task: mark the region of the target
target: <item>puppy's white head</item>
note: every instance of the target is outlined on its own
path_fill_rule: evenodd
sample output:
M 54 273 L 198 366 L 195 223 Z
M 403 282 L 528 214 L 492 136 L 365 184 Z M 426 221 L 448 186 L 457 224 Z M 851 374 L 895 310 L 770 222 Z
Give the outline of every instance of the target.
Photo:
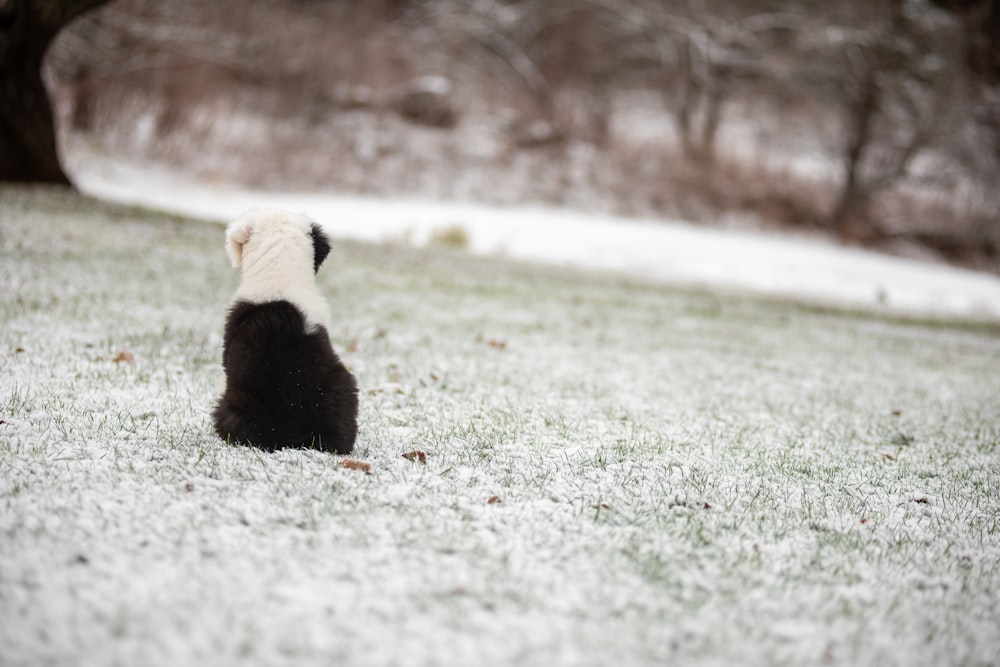
M 253 209 L 241 215 L 226 227 L 226 251 L 234 267 L 242 267 L 242 279 L 237 298 L 255 302 L 283 299 L 293 302 L 302 310 L 310 324 L 326 325 L 327 311 L 325 303 L 315 286 L 314 275 L 331 250 L 329 240 L 319 225 L 303 214 L 271 209 Z
M 319 225 L 303 214 L 273 209 L 253 209 L 244 213 L 228 225 L 226 232 L 226 245 L 227 253 L 234 267 L 254 263 L 258 260 L 268 258 L 272 261 L 300 262 L 308 258 L 315 274 L 330 251 L 329 241 Z

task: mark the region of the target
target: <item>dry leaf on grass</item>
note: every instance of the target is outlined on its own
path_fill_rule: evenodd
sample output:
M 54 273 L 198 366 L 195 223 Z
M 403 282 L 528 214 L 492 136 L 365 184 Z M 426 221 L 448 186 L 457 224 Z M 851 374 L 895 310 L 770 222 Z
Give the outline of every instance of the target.
M 113 358 L 113 362 L 118 363 L 130 363 L 134 361 L 134 356 L 131 352 L 125 351 L 121 351 Z
M 414 461 L 414 460 L 418 461 L 422 464 L 426 464 L 426 460 L 427 456 L 425 452 L 420 450 L 416 450 L 402 454 L 402 457 L 408 459 L 406 460 Z
M 497 338 L 487 338 L 482 332 L 478 332 L 475 339 L 478 342 L 484 342 L 493 349 L 500 350 L 506 349 L 507 345 L 507 341 Z
M 406 395 L 406 389 L 398 383 L 392 382 L 388 382 L 368 391 L 370 395 L 387 394 Z
M 360 471 L 366 474 L 371 474 L 371 464 L 366 462 L 353 459 L 344 459 L 339 463 L 343 467 L 352 470 Z

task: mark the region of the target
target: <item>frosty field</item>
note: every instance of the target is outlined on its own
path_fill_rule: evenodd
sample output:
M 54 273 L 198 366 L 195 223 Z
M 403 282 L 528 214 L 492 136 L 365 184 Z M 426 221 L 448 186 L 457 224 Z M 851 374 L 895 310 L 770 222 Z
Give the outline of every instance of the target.
M 1000 326 L 894 320 L 781 302 L 645 286 L 602 275 L 471 257 L 440 244 L 417 250 L 391 244 L 337 243 L 318 277 L 334 312 L 333 345 L 358 377 L 362 401 L 357 459 L 370 465 L 370 473 L 342 466 L 342 458 L 310 451 L 264 452 L 227 446 L 212 434 L 208 417 L 218 385 L 222 318 L 239 276 L 226 262 L 220 225 L 188 222 L 48 190 L 3 188 L 0 202 L 0 665 L 582 665 L 996 665 L 1000 651 Z

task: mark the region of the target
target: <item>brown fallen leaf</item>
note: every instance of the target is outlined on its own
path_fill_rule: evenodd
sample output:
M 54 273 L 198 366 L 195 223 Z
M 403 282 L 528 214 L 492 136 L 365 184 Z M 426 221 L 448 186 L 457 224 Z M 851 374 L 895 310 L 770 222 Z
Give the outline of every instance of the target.
M 416 450 L 402 454 L 402 457 L 408 460 L 413 461 L 415 460 L 420 462 L 422 464 L 426 464 L 426 460 L 427 456 L 425 452 L 420 450 Z
M 491 339 L 487 341 L 489 347 L 498 350 L 505 350 L 507 346 L 507 342 L 503 340 L 497 339 Z
M 385 383 L 373 389 L 369 390 L 369 394 L 373 395 L 382 394 L 387 394 L 406 395 L 406 389 L 402 386 L 393 382 L 388 383 Z
M 125 351 L 121 351 L 111 360 L 115 363 L 132 363 L 134 360 L 134 356 L 131 352 Z
M 882 456 L 887 460 L 891 460 L 889 461 L 895 460 L 895 456 L 889 453 L 883 453 Z
M 499 496 L 493 495 L 495 496 L 490 496 L 487 501 L 487 504 L 495 504 L 500 502 L 500 500 Z
M 371 474 L 371 464 L 366 462 L 353 459 L 344 459 L 339 463 L 343 467 L 352 470 L 364 472 L 366 474 Z

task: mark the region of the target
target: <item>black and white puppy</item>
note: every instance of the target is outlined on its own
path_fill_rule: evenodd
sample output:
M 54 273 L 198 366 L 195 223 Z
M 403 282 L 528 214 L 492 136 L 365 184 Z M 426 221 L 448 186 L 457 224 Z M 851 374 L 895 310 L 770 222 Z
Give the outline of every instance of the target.
M 234 267 L 242 266 L 242 278 L 227 317 L 224 335 L 223 363 L 226 379 L 225 389 L 213 412 L 216 433 L 227 441 L 257 446 L 269 450 L 291 447 L 309 447 L 342 454 L 351 453 L 356 437 L 358 404 L 356 380 L 334 352 L 328 334 L 330 311 L 315 282 L 315 274 L 330 251 L 330 244 L 321 227 L 304 215 L 283 211 L 258 209 L 245 213 L 226 228 L 226 249 Z

